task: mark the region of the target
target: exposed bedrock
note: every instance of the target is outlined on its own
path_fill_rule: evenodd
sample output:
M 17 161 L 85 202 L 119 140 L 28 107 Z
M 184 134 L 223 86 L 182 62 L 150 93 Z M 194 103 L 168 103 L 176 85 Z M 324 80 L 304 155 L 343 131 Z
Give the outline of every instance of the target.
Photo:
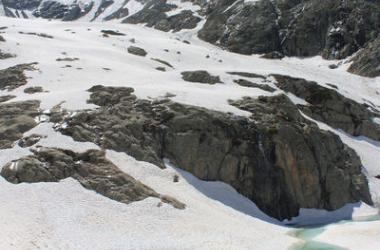
M 349 67 L 348 71 L 352 73 L 368 77 L 380 77 L 380 35 L 377 39 L 369 43 L 353 57 L 351 66 Z
M 296 0 L 261 0 L 253 3 L 239 0 L 211 0 L 208 5 L 206 13 L 207 20 L 204 26 L 199 32 L 199 38 L 236 52 L 246 54 L 259 53 L 280 52 L 288 56 L 298 56 L 303 57 L 320 55 L 328 59 L 341 59 L 351 55 L 369 42 L 374 40 L 380 34 L 380 6 L 378 2 L 365 0 L 347 1 L 325 0 L 308 0 L 304 1 Z
M 363 201 L 372 204 L 366 179 L 361 170 L 361 162 L 355 152 L 342 143 L 339 137 L 330 132 L 320 130 L 315 124 L 303 118 L 294 104 L 284 95 L 254 99 L 249 98 L 230 102 L 234 106 L 252 113 L 251 118 L 237 116 L 173 102 L 167 99 L 153 101 L 137 99 L 133 94 L 133 89 L 95 86 L 89 90 L 91 94 L 89 102 L 101 106 L 94 111 L 81 111 L 76 115 L 65 119 L 61 131 L 79 141 L 91 141 L 105 148 L 128 153 L 138 160 L 147 161 L 164 168 L 162 158 L 168 158 L 179 167 L 192 173 L 199 178 L 210 181 L 222 181 L 231 185 L 239 192 L 252 200 L 266 213 L 281 220 L 298 215 L 299 208 L 317 208 L 331 210 L 337 209 L 349 202 Z
M 184 29 L 194 29 L 201 20 L 201 18 L 195 16 L 193 12 L 189 10 L 184 10 L 176 14 L 172 15 L 168 15 L 167 12 L 174 10 L 179 6 L 169 3 L 165 0 L 155 1 L 148 1 L 145 5 L 143 9 L 132 15 L 128 17 L 121 22 L 126 23 L 130 23 L 134 24 L 143 23 L 149 27 L 153 27 L 156 29 L 164 31 L 169 31 L 171 30 L 175 32 Z
M 289 92 L 305 100 L 309 105 L 297 105 L 303 112 L 316 120 L 321 121 L 335 128 L 340 129 L 354 136 L 364 135 L 374 140 L 380 140 L 380 126 L 373 121 L 374 117 L 379 117 L 380 113 L 375 113 L 369 110 L 366 105 L 358 103 L 342 95 L 335 90 L 321 86 L 314 82 L 282 75 L 273 75 L 277 81 L 276 85 L 281 89 L 287 92 Z
M 155 197 L 161 199 L 162 202 L 170 204 L 174 207 L 180 209 L 185 209 L 184 204 L 169 196 L 159 194 L 152 189 L 133 178 L 119 169 L 106 158 L 104 152 L 97 150 L 90 150 L 84 153 L 79 154 L 72 151 L 52 148 L 41 148 L 34 152 L 34 155 L 24 157 L 16 161 L 9 163 L 2 168 L 1 175 L 7 180 L 15 184 L 21 183 L 56 182 L 71 177 L 77 180 L 80 184 L 86 188 L 94 191 L 114 200 L 124 203 L 129 203 L 142 200 L 149 197 Z

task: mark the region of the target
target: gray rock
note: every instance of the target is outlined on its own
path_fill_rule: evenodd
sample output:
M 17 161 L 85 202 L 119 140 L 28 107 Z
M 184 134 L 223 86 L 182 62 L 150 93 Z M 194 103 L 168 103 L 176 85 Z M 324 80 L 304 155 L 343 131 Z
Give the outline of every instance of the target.
M 353 63 L 351 65 L 348 70 L 349 72 L 363 76 L 370 77 L 376 77 L 380 76 L 380 35 L 377 39 L 369 43 L 352 59 Z
M 261 53 L 267 53 L 273 51 L 281 51 L 279 34 L 278 31 L 279 27 L 276 23 L 277 17 L 276 9 L 272 2 L 268 0 L 263 0 L 253 4 L 247 4 L 242 1 L 224 0 L 222 1 L 211 1 L 210 11 L 205 24 L 198 34 L 201 39 L 224 47 L 231 51 L 244 54 Z
M 281 59 L 285 57 L 284 54 L 280 53 L 282 52 L 272 51 L 274 52 L 270 52 L 265 54 L 261 56 L 261 58 L 268 59 Z
M 46 136 L 44 136 L 36 134 L 32 134 L 19 140 L 18 144 L 19 146 L 24 148 L 33 146 L 34 145 L 39 142 L 42 138 L 46 138 Z
M 166 31 L 166 32 L 171 30 L 175 32 L 185 29 L 194 29 L 201 20 L 201 18 L 194 16 L 192 11 L 188 10 L 184 10 L 177 14 L 169 16 L 165 13 L 178 7 L 172 4 L 169 4 L 165 1 L 150 1 L 145 5 L 143 9 L 131 16 L 130 16 L 123 20 L 123 23 L 130 23 L 134 24 L 143 23 L 149 27 L 153 27 L 159 30 Z
M 297 215 L 300 208 L 314 208 L 332 210 L 337 209 L 350 202 L 362 201 L 372 204 L 365 176 L 361 172 L 361 162 L 355 152 L 342 143 L 338 136 L 320 129 L 301 115 L 297 108 L 286 96 L 262 97 L 257 100 L 248 98 L 237 101 L 231 101 L 232 105 L 252 113 L 252 119 L 181 104 L 165 99 L 151 101 L 138 99 L 132 94 L 133 89 L 96 86 L 90 89 L 90 102 L 100 106 L 97 110 L 89 112 L 81 111 L 76 115 L 65 119 L 66 126 L 59 131 L 79 141 L 91 141 L 103 148 L 125 152 L 139 160 L 147 161 L 164 168 L 162 159 L 166 158 L 179 167 L 204 180 L 211 181 L 222 181 L 231 185 L 239 192 L 255 202 L 262 211 L 279 219 L 290 218 Z
M 139 201 L 151 197 L 160 198 L 162 202 L 167 203 L 178 209 L 184 209 L 185 205 L 174 198 L 164 195 L 159 194 L 153 190 L 122 171 L 105 158 L 105 153 L 97 150 L 90 150 L 84 153 L 79 154 L 66 150 L 50 148 L 42 148 L 37 151 L 34 151 L 34 155 L 25 157 L 13 162 L 9 163 L 2 168 L 1 175 L 7 180 L 15 184 L 21 183 L 54 182 L 70 177 L 74 178 L 84 187 L 94 191 L 111 199 L 127 204 L 135 201 Z
M 347 1 L 325 0 L 327 1 L 311 0 L 302 1 L 298 0 L 262 0 L 252 3 L 236 0 L 209 1 L 205 12 L 207 21 L 198 34 L 201 39 L 242 54 L 264 53 L 271 58 L 278 57 L 275 53 L 281 53 L 287 56 L 295 56 L 304 57 L 320 55 L 327 59 L 341 59 L 350 56 L 371 41 L 377 38 L 380 32 L 380 6 L 378 2 L 365 0 Z
M 0 103 L 5 102 L 12 99 L 16 97 L 17 96 L 11 95 L 3 95 L 5 96 L 0 96 Z
M 235 75 L 243 77 L 252 78 L 257 78 L 266 79 L 266 77 L 265 76 L 253 73 L 245 72 L 226 72 L 231 75 Z
M 78 3 L 73 3 L 69 5 L 56 1 L 45 1 L 35 9 L 32 14 L 36 17 L 39 17 L 47 19 L 60 19 L 64 21 L 71 21 L 76 20 L 81 17 L 89 13 L 93 7 L 94 3 L 95 2 L 91 2 L 83 6 L 83 9 Z
M 294 78 L 288 76 L 278 75 L 273 75 L 277 81 L 276 86 L 287 92 L 289 92 L 307 101 L 311 105 L 298 105 L 303 112 L 315 119 L 326 123 L 335 128 L 341 129 L 350 134 L 356 136 L 363 135 L 375 140 L 380 140 L 380 127 L 372 121 L 376 115 L 367 109 L 367 107 L 343 96 L 335 90 L 323 87 L 314 82 L 308 81 L 304 79 Z
M 29 64 L 21 64 L 1 70 L 0 71 L 0 90 L 6 90 L 10 91 L 15 89 L 27 83 L 27 79 L 24 73 L 25 70 L 35 70 L 35 67 L 36 63 L 31 63 Z
M 237 79 L 239 80 L 234 80 L 234 82 L 241 86 L 245 87 L 256 88 L 257 88 L 261 89 L 265 91 L 272 92 L 276 91 L 277 90 L 273 88 L 267 84 L 260 84 L 254 83 L 250 81 L 243 79 Z
M 128 52 L 128 53 L 139 56 L 145 57 L 147 54 L 147 52 L 143 49 L 135 46 L 131 46 L 127 48 Z
M 19 31 L 19 35 L 20 34 L 30 35 L 37 36 L 45 38 L 53 39 L 54 37 L 45 33 L 28 32 Z
M 158 62 L 162 64 L 171 68 L 174 68 L 170 63 L 161 59 L 155 58 L 151 58 L 151 60 Z
M 31 94 L 42 92 L 44 92 L 43 88 L 39 86 L 34 86 L 32 87 L 28 87 L 24 89 L 24 93 Z
M 215 76 L 211 75 L 206 71 L 202 70 L 197 70 L 199 71 L 189 71 L 181 72 L 183 80 L 190 82 L 193 82 L 207 84 L 212 84 L 221 83 L 219 76 Z
M 104 34 L 116 36 L 124 36 L 127 35 L 118 31 L 110 30 L 102 30 L 100 31 Z
M 12 58 L 17 56 L 15 55 L 10 53 L 4 52 L 0 50 L 0 58 L 1 60 L 6 59 Z
M 0 104 L 0 149 L 11 148 L 16 141 L 23 137 L 23 133 L 31 129 L 37 125 L 37 124 L 34 118 L 40 114 L 39 109 L 39 101 L 26 101 L 22 102 L 15 102 Z
M 33 10 L 33 9 L 38 7 L 40 4 L 42 0 L 16 0 L 18 1 L 12 0 L 2 0 L 3 7 L 4 6 L 10 8 L 16 9 L 20 9 Z

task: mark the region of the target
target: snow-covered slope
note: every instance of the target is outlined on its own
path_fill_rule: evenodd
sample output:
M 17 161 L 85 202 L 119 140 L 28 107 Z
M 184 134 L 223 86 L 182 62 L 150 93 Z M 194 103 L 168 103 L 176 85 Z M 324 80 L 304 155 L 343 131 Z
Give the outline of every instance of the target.
M 263 59 L 256 55 L 248 56 L 229 53 L 198 39 L 193 31 L 183 31 L 176 33 L 166 33 L 139 26 L 126 24 L 77 22 L 69 23 L 41 20 L 10 19 L 2 17 L 0 21 L 7 28 L 2 35 L 7 42 L 1 44 L 1 51 L 17 54 L 17 57 L 0 60 L 1 69 L 21 63 L 38 62 L 36 71 L 27 72 L 28 83 L 24 86 L 11 91 L 0 91 L 0 95 L 12 95 L 17 96 L 8 102 L 36 99 L 41 101 L 40 108 L 47 111 L 62 102 L 62 107 L 70 110 L 93 109 L 95 105 L 87 103 L 89 88 L 96 85 L 133 87 L 137 96 L 144 99 L 160 98 L 170 93 L 173 101 L 246 116 L 250 114 L 228 104 L 228 100 L 248 96 L 273 95 L 283 92 L 276 88 L 273 81 L 264 82 L 277 90 L 273 93 L 256 88 L 243 87 L 233 82 L 237 77 L 226 73 L 233 71 L 251 72 L 265 76 L 276 73 L 313 80 L 326 87 L 331 88 L 327 83 L 337 85 L 341 94 L 360 103 L 368 103 L 380 107 L 380 78 L 361 78 L 345 71 L 349 64 L 343 64 L 337 69 L 330 69 L 331 62 L 315 57 L 307 59 L 287 58 L 279 61 Z M 150 198 L 126 205 L 109 199 L 84 188 L 71 178 L 57 183 L 24 184 L 12 185 L 0 177 L 0 209 L 2 234 L 0 242 L 0 249 L 237 249 L 287 249 L 300 241 L 287 234 L 291 229 L 261 212 L 253 203 L 226 184 L 215 182 L 203 182 L 190 174 L 169 166 L 164 170 L 145 162 L 139 162 L 126 154 L 107 150 L 107 158 L 125 172 L 161 193 L 170 195 L 187 204 L 186 210 L 179 210 L 165 204 L 161 206 L 158 199 Z M 353 137 L 318 122 L 320 127 L 338 134 L 345 143 L 357 151 L 367 172 L 374 201 L 380 203 L 380 180 L 374 177 L 380 173 L 380 146 L 378 142 L 360 137 Z M 55 131 L 52 123 L 41 123 L 25 135 L 36 133 L 47 136 L 34 146 L 57 147 L 80 152 L 99 147 L 91 143 L 77 142 Z M 220 76 L 223 83 L 208 85 L 185 82 L 181 77 L 181 71 L 205 69 L 212 74 Z M 29 150 L 15 145 L 12 149 L 0 150 L 0 167 L 8 162 L 30 154 Z M 335 213 L 333 220 L 348 216 L 376 213 L 377 209 L 355 203 L 352 207 L 362 206 L 349 214 Z M 144 48 L 148 54 L 145 58 L 127 53 L 127 48 L 132 45 Z M 370 241 L 379 244 L 377 228 L 371 226 L 367 228 Z M 30 95 L 23 92 L 26 87 L 40 86 L 46 91 Z M 166 73 L 155 69 L 163 64 L 151 59 L 168 61 L 173 67 L 166 67 Z M 305 223 L 318 212 L 306 210 L 300 220 Z M 112 30 L 120 32 L 126 36 L 103 36 L 102 30 Z M 137 10 L 142 6 L 130 0 L 129 5 Z M 174 184 L 172 179 L 175 174 L 180 175 L 180 181 Z M 305 101 L 288 94 L 295 103 Z M 30 34 L 28 32 L 47 34 L 53 38 Z M 63 61 L 58 58 L 79 58 L 73 61 Z M 349 230 L 355 233 L 355 226 L 350 225 Z M 256 79 L 257 84 L 264 84 L 263 80 Z M 115 1 L 114 7 L 123 1 Z M 339 239 L 330 242 L 340 244 Z M 355 249 L 356 245 L 344 245 Z

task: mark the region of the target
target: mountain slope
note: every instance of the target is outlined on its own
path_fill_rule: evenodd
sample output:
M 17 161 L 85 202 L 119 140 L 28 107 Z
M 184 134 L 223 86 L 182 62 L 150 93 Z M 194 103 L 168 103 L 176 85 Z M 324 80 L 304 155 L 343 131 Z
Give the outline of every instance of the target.
M 1 62 L 0 104 L 2 136 L 0 142 L 0 167 L 9 170 L 20 181 L 22 176 L 30 177 L 29 181 L 15 185 L 7 182 L 3 171 L 0 181 L 3 202 L 0 211 L 8 217 L 2 222 L 5 229 L 2 248 L 80 248 L 216 249 L 285 249 L 300 241 L 287 235 L 290 229 L 282 226 L 287 223 L 314 223 L 379 212 L 359 201 L 380 203 L 379 163 L 375 156 L 379 155 L 379 78 L 366 78 L 347 73 L 350 63 L 341 63 L 335 70 L 331 65 L 340 62 L 324 60 L 320 57 L 274 60 L 232 53 L 200 40 L 196 34 L 204 22 L 198 21 L 196 28 L 175 30 L 167 16 L 162 16 L 151 24 L 144 19 L 151 9 L 168 8 L 167 4 L 151 6 L 139 14 L 144 6 L 136 3 L 135 13 L 147 26 L 115 22 L 84 22 L 94 15 L 86 15 L 74 22 L 1 18 L 2 23 L 0 48 L 4 56 Z M 90 156 L 83 158 L 77 156 L 90 149 L 105 150 L 105 159 L 126 174 L 160 194 L 177 200 L 187 207 L 181 210 L 165 203 L 165 198 L 155 196 L 138 201 L 120 203 L 117 195 L 111 195 L 115 201 L 106 198 L 110 182 L 118 188 L 126 183 L 107 175 L 107 170 L 85 182 L 77 176 L 56 182 L 42 182 L 32 174 L 48 169 L 53 176 L 59 176 L 54 169 L 79 168 L 92 161 Z M 31 173 L 21 164 L 27 157 L 37 159 L 44 167 Z M 65 151 L 52 159 L 42 154 L 53 147 Z M 67 157 L 78 159 L 78 163 L 66 165 Z M 198 8 L 193 5 L 178 3 L 182 9 Z M 105 12 L 98 16 L 99 21 L 110 13 Z M 169 27 L 177 32 L 161 32 Z M 178 10 L 165 11 L 176 16 Z M 252 180 L 260 187 L 252 189 Z M 240 167 L 236 174 L 233 170 L 236 165 Z M 313 209 L 336 210 L 331 212 Z

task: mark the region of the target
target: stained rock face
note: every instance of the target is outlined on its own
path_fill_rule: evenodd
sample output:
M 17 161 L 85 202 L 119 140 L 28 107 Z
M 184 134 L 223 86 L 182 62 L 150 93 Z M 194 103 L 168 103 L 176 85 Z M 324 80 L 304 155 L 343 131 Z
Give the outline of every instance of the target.
M 285 96 L 264 97 L 257 99 L 247 99 L 231 102 L 232 105 L 252 113 L 252 119 L 176 103 L 166 99 L 154 101 L 140 100 L 135 97 L 131 88 L 117 88 L 97 86 L 91 88 L 90 102 L 100 106 L 97 110 L 89 112 L 83 111 L 63 121 L 68 125 L 60 129 L 62 133 L 72 136 L 75 140 L 94 142 L 102 147 L 125 152 L 140 160 L 147 161 L 163 167 L 162 158 L 168 158 L 179 167 L 192 173 L 203 180 L 222 181 L 231 185 L 239 192 L 252 200 L 266 213 L 279 219 L 290 218 L 297 215 L 300 208 L 317 208 L 331 210 L 339 208 L 350 202 L 364 201 L 371 204 L 366 178 L 361 172 L 361 163 L 355 152 L 342 143 L 338 137 L 330 132 L 322 131 L 314 124 L 303 118 L 294 104 Z
M 25 157 L 4 166 L 1 171 L 1 175 L 7 180 L 15 184 L 26 182 L 26 183 L 47 182 L 55 182 L 70 177 L 78 180 L 81 185 L 88 189 L 93 190 L 111 199 L 124 203 L 129 203 L 142 200 L 149 197 L 153 197 L 160 198 L 162 202 L 170 204 L 174 207 L 180 209 L 185 209 L 184 204 L 171 197 L 159 194 L 152 189 L 120 170 L 113 164 L 105 158 L 104 152 L 96 150 L 91 150 L 81 154 L 77 154 L 71 151 L 51 148 L 42 148 L 37 151 L 34 151 L 34 155 Z
M 324 122 L 335 128 L 341 129 L 350 134 L 356 136 L 363 135 L 375 140 L 380 140 L 380 126 L 373 122 L 373 118 L 380 115 L 369 111 L 365 105 L 356 102 L 343 96 L 335 90 L 323 87 L 314 82 L 308 81 L 304 79 L 294 78 L 288 76 L 278 75 L 273 75 L 277 81 L 276 85 L 283 90 L 291 93 L 303 99 L 309 103 L 309 105 L 298 105 L 301 110 L 306 114 L 317 120 Z
M 15 102 L 0 104 L 0 149 L 11 148 L 14 142 L 22 137 L 23 133 L 31 129 L 37 125 L 35 118 L 40 114 L 39 107 L 39 101 L 26 101 L 22 102 Z

